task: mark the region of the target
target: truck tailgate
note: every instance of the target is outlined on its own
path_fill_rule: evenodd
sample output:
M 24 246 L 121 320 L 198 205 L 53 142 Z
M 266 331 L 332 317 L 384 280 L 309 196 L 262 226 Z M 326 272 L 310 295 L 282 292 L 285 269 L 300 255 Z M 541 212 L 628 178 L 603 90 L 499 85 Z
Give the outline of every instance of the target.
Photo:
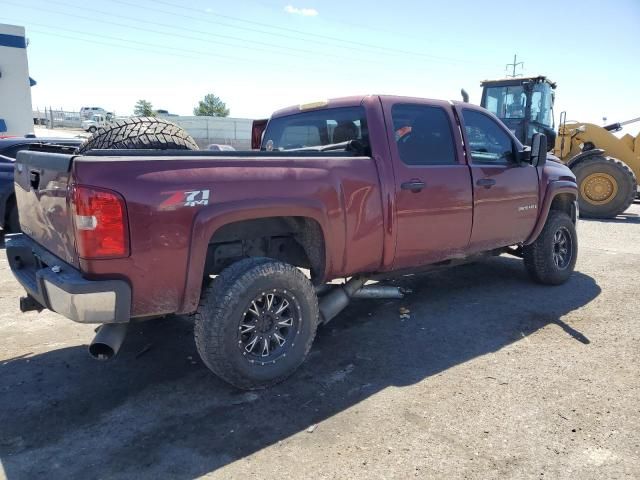
M 17 156 L 15 170 L 15 190 L 21 225 L 23 232 L 49 251 L 66 262 L 78 267 L 78 259 L 76 254 L 71 212 L 68 197 L 69 178 L 73 155 L 30 151 L 20 151 Z

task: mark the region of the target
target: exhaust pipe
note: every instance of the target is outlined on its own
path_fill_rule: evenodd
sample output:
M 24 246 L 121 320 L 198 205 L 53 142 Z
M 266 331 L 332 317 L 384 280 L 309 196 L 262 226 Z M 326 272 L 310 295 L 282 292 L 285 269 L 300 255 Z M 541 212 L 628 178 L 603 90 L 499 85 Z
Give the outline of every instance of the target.
M 403 291 L 398 287 L 390 286 L 373 285 L 369 286 L 365 286 L 354 292 L 351 298 L 366 299 L 400 299 L 404 297 Z
M 336 316 L 349 304 L 350 300 L 354 293 L 364 286 L 367 280 L 365 277 L 355 277 L 350 279 L 347 283 L 332 290 L 321 298 L 319 304 L 319 308 L 322 325 L 327 323 Z
M 103 324 L 97 331 L 96 335 L 88 348 L 90 355 L 95 359 L 103 361 L 108 360 L 117 354 L 125 338 L 127 330 L 127 323 Z
M 341 312 L 350 302 L 352 298 L 365 299 L 378 299 L 385 298 L 398 299 L 404 297 L 404 293 L 399 287 L 375 285 L 364 286 L 368 279 L 364 277 L 354 277 L 346 283 L 331 290 L 319 299 L 319 303 L 320 319 L 322 324 L 326 324 Z

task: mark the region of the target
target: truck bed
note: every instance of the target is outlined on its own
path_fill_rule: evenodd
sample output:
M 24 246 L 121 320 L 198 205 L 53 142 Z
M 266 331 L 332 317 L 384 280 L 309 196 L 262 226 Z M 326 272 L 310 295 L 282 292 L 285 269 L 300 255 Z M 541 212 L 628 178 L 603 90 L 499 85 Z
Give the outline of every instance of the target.
M 321 226 L 331 254 L 326 260 L 326 275 L 333 277 L 349 271 L 377 270 L 382 257 L 381 195 L 375 162 L 369 157 L 357 157 L 349 152 L 241 152 L 114 150 L 95 150 L 80 156 L 35 152 L 21 152 L 17 157 L 16 194 L 24 232 L 47 250 L 81 271 L 86 278 L 124 278 L 132 284 L 132 316 L 189 311 L 196 300 L 189 297 L 187 279 L 202 274 L 207 245 L 220 225 L 258 217 L 286 216 L 312 218 Z M 104 260 L 79 258 L 75 248 L 74 230 L 68 193 L 73 184 L 96 186 L 116 192 L 126 200 L 130 252 L 127 257 Z M 194 205 L 174 201 L 190 192 L 196 192 Z

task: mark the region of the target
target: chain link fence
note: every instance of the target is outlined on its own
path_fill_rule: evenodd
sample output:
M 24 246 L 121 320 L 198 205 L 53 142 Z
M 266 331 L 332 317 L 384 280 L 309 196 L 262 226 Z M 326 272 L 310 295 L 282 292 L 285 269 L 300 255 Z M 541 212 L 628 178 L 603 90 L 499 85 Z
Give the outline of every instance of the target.
M 195 116 L 183 116 L 158 114 L 158 118 L 164 118 L 184 128 L 194 139 L 201 149 L 206 149 L 209 144 L 219 144 L 232 146 L 237 150 L 247 150 L 251 148 L 251 140 L 252 120 L 240 118 Z M 46 107 L 42 109 L 33 109 L 34 124 L 44 126 L 50 129 L 82 129 L 82 121 L 92 118 L 90 114 L 75 111 Z
M 68 111 L 61 108 L 59 109 L 54 109 L 50 107 L 45 107 L 44 110 L 37 109 L 33 110 L 34 125 L 42 125 L 51 128 L 57 128 L 82 129 L 82 121 L 86 118 L 82 118 L 80 112 L 74 111 Z

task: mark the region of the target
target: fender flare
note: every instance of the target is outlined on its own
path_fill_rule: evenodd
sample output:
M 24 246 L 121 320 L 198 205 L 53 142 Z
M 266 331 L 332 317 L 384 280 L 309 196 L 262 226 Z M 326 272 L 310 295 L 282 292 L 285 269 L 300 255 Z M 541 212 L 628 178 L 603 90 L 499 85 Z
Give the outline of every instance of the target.
M 528 245 L 534 242 L 538 237 L 543 229 L 549 214 L 553 201 L 558 195 L 567 193 L 573 197 L 574 206 L 575 210 L 572 215 L 574 222 L 577 222 L 578 214 L 577 205 L 578 191 L 577 186 L 574 182 L 566 180 L 558 180 L 550 182 L 546 190 L 544 199 L 540 210 L 540 214 L 533 230 L 529 237 L 523 243 L 523 245 Z
M 180 314 L 190 313 L 196 310 L 200 299 L 205 263 L 209 241 L 218 230 L 225 225 L 245 220 L 280 216 L 291 217 L 305 217 L 316 221 L 320 227 L 324 238 L 325 256 L 325 274 L 332 269 L 332 259 L 328 252 L 335 251 L 332 246 L 334 241 L 345 236 L 331 235 L 329 228 L 329 221 L 321 203 L 312 201 L 308 199 L 295 199 L 287 198 L 286 201 L 275 199 L 263 201 L 258 208 L 254 200 L 246 200 L 219 205 L 215 208 L 201 210 L 194 219 L 191 235 L 185 285 L 179 310 Z M 344 246 L 337 246 L 337 251 L 344 251 Z
M 569 160 L 566 164 L 567 167 L 572 168 L 579 163 L 588 158 L 594 156 L 604 156 L 604 150 L 595 148 L 590 150 L 584 151 L 575 156 Z

